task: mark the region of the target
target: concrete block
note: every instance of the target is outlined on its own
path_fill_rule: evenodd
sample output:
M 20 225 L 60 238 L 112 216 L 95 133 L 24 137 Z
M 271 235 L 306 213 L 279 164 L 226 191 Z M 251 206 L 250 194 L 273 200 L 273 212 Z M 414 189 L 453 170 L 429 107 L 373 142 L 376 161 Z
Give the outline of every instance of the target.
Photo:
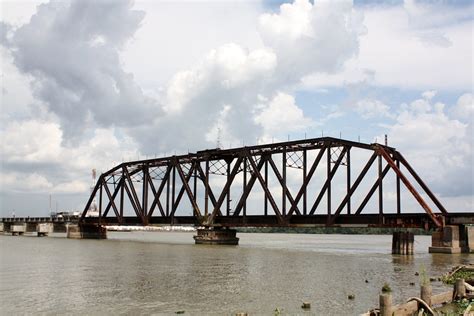
M 429 247 L 429 253 L 437 253 L 452 254 L 456 254 L 461 253 L 461 248 L 459 247 L 455 248 L 451 247 Z
M 466 232 L 465 230 L 467 241 L 466 240 L 467 247 L 466 252 L 473 253 L 474 253 L 474 226 L 466 226 Z
M 15 224 L 11 226 L 11 233 L 14 235 L 23 235 L 26 231 L 26 225 L 24 224 Z
M 443 227 L 442 231 L 434 232 L 432 235 L 432 245 L 429 249 L 429 253 L 443 253 L 450 254 L 461 253 L 460 235 L 459 226 L 451 225 Z
M 51 223 L 38 223 L 37 226 L 36 230 L 38 236 L 46 236 L 50 233 L 51 233 L 53 228 Z
M 445 226 L 443 230 L 443 237 L 442 242 L 444 247 L 448 247 L 459 248 L 460 246 L 460 241 L 459 243 L 460 238 L 459 233 L 459 226 Z

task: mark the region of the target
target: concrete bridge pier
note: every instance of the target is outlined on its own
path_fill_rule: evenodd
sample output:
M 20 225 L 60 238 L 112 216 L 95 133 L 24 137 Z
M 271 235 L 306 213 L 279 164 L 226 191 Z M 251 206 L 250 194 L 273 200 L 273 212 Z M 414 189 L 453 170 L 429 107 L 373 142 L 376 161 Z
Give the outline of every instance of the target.
M 24 235 L 25 231 L 26 233 L 26 228 L 27 228 L 25 223 L 14 223 L 11 227 L 11 234 L 15 236 L 16 235 Z
M 236 235 L 236 229 L 231 229 L 227 227 L 207 227 L 205 228 L 201 228 L 197 229 L 197 235 L 194 236 L 195 244 L 221 245 L 238 245 L 239 239 Z
M 449 254 L 462 253 L 474 253 L 474 226 L 470 225 L 449 225 L 444 227 L 440 231 L 433 232 L 432 237 L 432 246 L 428 248 L 430 253 L 445 253 Z
M 102 225 L 90 224 L 68 224 L 67 227 L 67 238 L 76 239 L 107 239 L 106 227 Z
M 414 253 L 414 234 L 410 232 L 393 232 L 392 239 L 392 254 L 411 255 L 415 254 Z
M 39 237 L 49 236 L 47 235 L 52 232 L 53 228 L 53 225 L 49 223 L 39 223 L 36 225 L 36 229 L 37 235 Z

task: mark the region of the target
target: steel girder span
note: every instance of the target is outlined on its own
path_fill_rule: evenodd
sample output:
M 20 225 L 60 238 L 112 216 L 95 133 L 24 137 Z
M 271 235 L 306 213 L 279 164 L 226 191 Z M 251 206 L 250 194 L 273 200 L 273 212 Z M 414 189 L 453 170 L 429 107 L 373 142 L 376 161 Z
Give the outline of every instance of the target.
M 368 144 L 327 137 L 228 149 L 211 149 L 189 154 L 121 163 L 100 176 L 80 218 L 81 223 L 91 222 L 106 225 L 192 224 L 202 226 L 247 226 L 356 225 L 403 227 L 443 227 L 443 216 L 449 215 L 447 211 L 402 155 L 394 148 L 377 144 Z M 402 193 L 415 199 L 421 208 L 417 214 L 402 208 Z M 393 206 L 387 207 L 384 192 L 388 186 Z M 393 181 L 388 181 L 386 176 L 391 170 Z M 96 209 L 96 216 L 91 216 L 91 209 Z M 360 198 L 355 205 L 356 195 Z

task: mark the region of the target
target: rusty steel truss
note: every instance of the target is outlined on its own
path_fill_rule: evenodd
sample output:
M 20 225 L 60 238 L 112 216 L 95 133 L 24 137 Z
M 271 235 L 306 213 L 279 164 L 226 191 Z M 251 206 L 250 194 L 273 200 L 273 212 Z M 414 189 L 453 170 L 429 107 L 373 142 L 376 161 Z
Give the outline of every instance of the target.
M 442 227 L 448 212 L 401 154 L 394 148 L 377 144 L 368 144 L 327 137 L 229 149 L 211 149 L 183 155 L 121 163 L 100 176 L 83 211 L 80 221 L 122 225 L 177 224 L 191 224 L 205 226 L 262 226 L 333 225 L 356 224 L 376 226 L 409 227 Z M 396 207 L 390 212 L 384 212 L 383 193 L 384 178 L 391 169 L 395 174 Z M 375 167 L 376 179 L 359 205 L 355 209 L 351 199 L 370 169 Z M 410 192 L 425 212 L 414 214 L 402 212 L 401 197 L 401 183 Z M 247 210 L 248 199 L 257 181 L 262 191 L 262 203 L 258 214 L 249 214 Z M 351 152 L 355 149 L 365 151 L 370 156 L 360 172 L 356 174 L 352 171 Z M 292 193 L 287 184 L 288 180 L 287 174 L 288 168 L 300 169 L 301 175 L 301 186 Z M 337 202 L 332 196 L 333 182 L 338 172 L 343 174 L 345 196 Z M 318 167 L 325 164 L 325 174 L 320 191 L 309 190 L 309 185 L 314 178 Z M 175 213 L 182 202 L 187 200 L 192 215 L 183 216 Z M 366 211 L 366 207 L 372 196 L 378 194 L 378 206 L 374 213 Z M 211 175 L 221 176 L 220 186 L 213 185 L 210 179 Z M 97 203 L 98 216 L 90 217 L 90 209 Z M 429 198 L 437 209 L 435 213 L 420 193 Z M 323 214 L 315 212 L 324 198 L 325 210 Z M 277 189 L 269 184 L 269 175 L 276 183 Z M 232 210 L 230 206 L 231 201 L 236 203 Z M 235 194 L 237 184 L 240 191 Z

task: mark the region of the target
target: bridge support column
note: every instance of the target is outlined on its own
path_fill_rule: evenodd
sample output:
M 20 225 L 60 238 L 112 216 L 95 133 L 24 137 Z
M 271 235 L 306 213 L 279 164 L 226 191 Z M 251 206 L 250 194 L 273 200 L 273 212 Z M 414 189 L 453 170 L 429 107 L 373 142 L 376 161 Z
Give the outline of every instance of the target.
M 239 238 L 236 235 L 236 230 L 234 229 L 215 227 L 209 227 L 205 228 L 197 229 L 197 235 L 194 236 L 195 244 L 223 245 L 238 245 Z
M 463 225 L 461 226 L 460 227 L 460 243 L 461 251 L 464 253 L 474 253 L 474 225 Z
M 36 226 L 36 230 L 38 238 L 39 237 L 48 236 L 48 235 L 52 230 L 52 224 L 48 223 L 38 223 Z
M 448 254 L 461 253 L 460 242 L 460 226 L 451 225 L 443 227 L 440 231 L 433 232 L 432 237 L 432 245 L 429 249 L 429 253 L 446 253 Z
M 16 223 L 11 226 L 11 231 L 12 235 L 23 235 L 25 233 L 26 229 L 26 224 L 18 223 Z
M 88 224 L 68 224 L 67 227 L 67 238 L 76 239 L 106 239 L 107 237 L 106 230 L 105 226 L 100 225 Z
M 415 254 L 414 253 L 414 234 L 410 232 L 393 232 L 392 239 L 392 254 L 411 255 Z

